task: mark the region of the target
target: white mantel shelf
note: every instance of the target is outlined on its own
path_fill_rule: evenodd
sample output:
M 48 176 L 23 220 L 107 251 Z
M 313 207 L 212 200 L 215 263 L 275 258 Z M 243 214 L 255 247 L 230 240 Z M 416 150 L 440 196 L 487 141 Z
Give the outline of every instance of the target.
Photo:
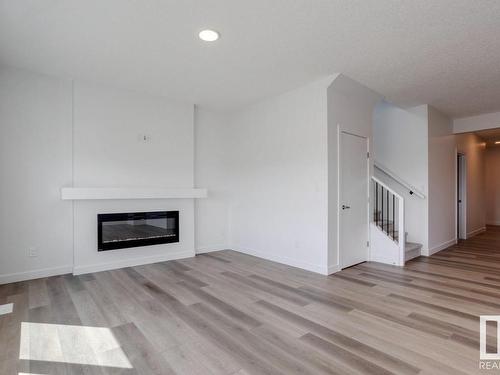
M 207 198 L 207 189 L 185 188 L 100 188 L 66 187 L 61 189 L 61 200 L 94 200 L 127 199 L 173 199 L 196 198 Z

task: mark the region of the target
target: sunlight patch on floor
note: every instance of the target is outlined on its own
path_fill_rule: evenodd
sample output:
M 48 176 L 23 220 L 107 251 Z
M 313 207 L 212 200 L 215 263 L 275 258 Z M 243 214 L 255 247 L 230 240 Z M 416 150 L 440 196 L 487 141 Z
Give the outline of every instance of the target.
M 124 368 L 132 368 L 130 362 L 109 328 L 39 323 L 21 322 L 20 359 L 89 365 Z

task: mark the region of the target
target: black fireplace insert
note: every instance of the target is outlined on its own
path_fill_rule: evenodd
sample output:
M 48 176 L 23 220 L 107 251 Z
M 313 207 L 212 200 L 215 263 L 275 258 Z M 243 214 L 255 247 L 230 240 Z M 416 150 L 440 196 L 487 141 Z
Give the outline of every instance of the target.
M 114 250 L 117 249 L 179 242 L 179 211 L 161 211 L 159 212 L 114 213 L 104 214 L 98 214 L 97 218 L 98 224 L 98 251 Z

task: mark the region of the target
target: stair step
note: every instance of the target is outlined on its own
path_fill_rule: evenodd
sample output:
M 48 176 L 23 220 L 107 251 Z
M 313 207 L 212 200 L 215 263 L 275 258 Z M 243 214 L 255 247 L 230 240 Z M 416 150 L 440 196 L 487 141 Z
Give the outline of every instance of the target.
M 406 242 L 405 245 L 405 262 L 421 255 L 421 252 L 422 244 L 410 242 Z
M 395 237 L 398 238 L 399 238 L 399 231 L 396 230 L 394 233 Z M 408 240 L 407 242 L 408 237 L 408 232 L 405 232 L 405 240 L 407 244 Z
M 378 228 L 381 229 L 381 230 L 392 238 L 394 234 L 394 238 L 392 239 L 398 240 L 399 236 L 399 232 L 398 230 L 394 230 L 393 232 L 393 225 L 391 221 L 389 225 L 385 224 L 384 224 L 383 228 L 382 226 L 379 222 Z M 408 236 L 408 232 L 405 232 L 405 240 L 407 240 Z
M 410 242 L 406 242 L 405 245 L 405 251 L 407 252 L 412 251 L 417 249 L 420 250 L 422 246 L 422 244 Z
M 373 222 L 380 227 L 387 228 L 391 228 L 395 225 L 394 224 L 392 221 L 388 222 L 387 221 L 381 222 L 383 221 L 379 221 L 377 222 Z
M 392 220 L 378 220 L 377 222 L 380 224 L 384 223 L 382 224 L 386 225 L 387 224 L 391 225 L 395 222 Z
M 396 227 L 394 223 L 391 221 L 387 222 L 387 221 L 382 222 L 381 221 L 377 222 L 374 222 L 379 228 L 393 232 L 391 231 Z

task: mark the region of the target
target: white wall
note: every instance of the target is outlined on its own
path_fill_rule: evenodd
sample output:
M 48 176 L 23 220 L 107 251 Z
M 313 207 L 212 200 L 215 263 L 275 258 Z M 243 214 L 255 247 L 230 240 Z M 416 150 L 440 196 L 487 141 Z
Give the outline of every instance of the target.
M 160 97 L 75 82 L 74 92 L 74 178 L 75 186 L 93 187 L 134 187 L 138 186 L 165 187 L 193 187 L 194 149 L 193 104 L 176 103 Z M 149 142 L 144 142 L 139 138 L 143 133 L 150 137 Z
M 488 146 L 486 150 L 485 159 L 486 169 L 485 173 L 486 205 L 486 223 L 490 225 L 500 225 L 500 146 Z
M 368 142 L 371 149 L 373 115 L 374 107 L 381 99 L 380 95 L 345 76 L 338 75 L 328 88 L 327 98 L 328 104 L 328 117 L 327 121 L 328 135 L 328 274 L 340 270 L 339 237 L 338 229 L 339 213 L 339 175 L 339 141 L 338 137 L 340 130 L 368 138 Z M 368 227 L 368 213 L 367 215 L 367 231 Z
M 20 280 L 25 278 L 70 272 L 72 267 L 72 212 L 71 203 L 60 200 L 60 188 L 71 183 L 71 83 L 50 77 L 5 67 L 0 67 L 0 278 L 0 283 Z M 37 257 L 27 257 L 28 247 L 35 247 L 38 253 Z
M 164 98 L 75 82 L 74 91 L 74 187 L 193 187 L 194 165 L 194 149 L 193 106 L 188 104 L 174 103 Z M 75 201 L 74 206 L 74 260 L 75 274 L 170 259 L 194 256 L 194 199 L 174 199 L 156 200 L 129 200 Z M 96 218 L 99 213 L 152 211 L 180 210 L 180 241 L 175 243 L 101 252 L 96 252 Z M 140 138 L 142 134 L 148 135 L 149 141 L 145 142 Z
M 428 193 L 428 167 L 429 163 L 428 118 L 428 111 L 427 106 L 421 106 L 405 110 L 386 102 L 380 102 L 374 110 L 373 159 L 393 172 L 409 184 L 417 188 L 427 197 Z M 375 175 L 392 188 L 405 199 L 405 224 L 409 241 L 423 244 L 424 254 L 428 248 L 428 208 L 427 199 L 422 199 L 414 195 L 410 195 L 407 189 L 375 170 Z
M 0 204 L 0 283 L 69 272 L 73 270 L 78 273 L 195 255 L 194 199 L 99 201 L 61 201 L 60 190 L 62 186 L 100 187 L 193 187 L 194 173 L 194 105 L 173 102 L 163 98 L 75 82 L 73 90 L 71 82 L 22 70 L 2 67 L 0 71 Z M 180 243 L 97 253 L 96 222 L 97 213 L 144 211 L 152 210 L 180 210 Z M 36 247 L 38 257 L 27 257 L 28 247 Z M 145 143 L 140 140 L 140 134 L 146 134 L 150 140 Z
M 74 84 L 49 77 L 8 69 L 1 74 L 2 168 L 2 259 L 0 273 L 8 281 L 72 271 L 81 273 L 193 255 L 196 247 L 200 252 L 230 247 L 270 259 L 323 273 L 328 272 L 327 109 L 327 87 L 332 78 L 325 79 L 258 104 L 229 116 L 196 110 L 196 139 L 192 106 L 146 95 L 76 82 Z M 97 213 L 152 210 L 177 210 L 181 212 L 181 243 L 97 253 L 96 248 L 96 217 Z M 169 200 L 61 201 L 60 188 L 64 186 L 100 187 L 145 186 L 193 187 L 195 177 L 197 186 L 209 187 L 209 199 L 197 203 L 197 227 L 195 232 L 194 199 Z M 37 246 L 39 258 L 26 258 L 28 246 Z M 16 227 L 18 222 L 33 218 L 30 229 Z M 143 134 L 148 136 L 149 142 L 140 141 Z
M 327 86 L 331 80 L 323 80 L 270 99 L 234 114 L 230 119 L 230 123 L 222 133 L 223 141 L 228 147 L 227 167 L 231 230 L 230 246 L 236 250 L 322 273 L 327 273 L 327 209 L 328 205 L 327 174 Z
M 495 112 L 493 113 L 488 113 L 479 115 L 456 119 L 453 122 L 453 133 L 461 133 L 472 132 L 487 129 L 491 129 L 500 127 L 500 112 Z
M 195 186 L 203 187 L 208 189 L 208 198 L 195 201 L 196 221 L 196 252 L 201 253 L 229 248 L 229 233 L 230 229 L 229 212 L 229 167 L 228 140 L 227 135 L 229 123 L 227 115 L 212 112 L 199 108 L 195 108 Z
M 196 184 L 209 188 L 209 198 L 197 202 L 197 237 L 197 247 L 200 252 L 221 248 L 226 237 L 230 248 L 264 258 L 322 273 L 330 273 L 338 270 L 337 219 L 337 177 L 329 178 L 337 175 L 337 124 L 342 124 L 340 129 L 371 138 L 373 106 L 381 99 L 379 95 L 344 76 L 331 76 L 232 114 L 228 117 L 200 110 L 196 111 Z
M 452 121 L 434 108 L 430 106 L 428 108 L 428 178 L 429 183 L 428 190 L 428 247 L 429 251 L 423 255 L 430 255 L 434 253 L 450 246 L 456 242 L 456 219 L 455 215 L 456 207 L 456 148 L 455 137 L 452 133 L 453 129 Z
M 87 272 L 194 255 L 195 249 L 200 252 L 229 248 L 321 273 L 329 273 L 338 269 L 338 129 L 371 138 L 373 108 L 380 99 L 379 95 L 342 75 L 326 78 L 228 115 L 214 113 L 157 97 L 76 82 L 73 89 L 71 83 L 48 77 L 9 69 L 1 71 L 0 90 L 2 150 L 1 171 L 2 175 L 1 254 L 0 274 L 13 273 L 7 280 L 22 279 L 18 274 L 41 275 L 71 271 L 73 264 L 77 273 Z M 181 213 L 181 243 L 98 253 L 96 249 L 96 213 L 178 209 Z M 141 186 L 192 187 L 208 187 L 209 198 L 195 203 L 193 199 L 67 202 L 60 199 L 61 186 L 104 187 Z M 33 218 L 29 231 L 15 227 L 25 217 Z M 40 254 L 38 258 L 26 258 L 26 249 L 36 245 Z M 141 141 L 141 135 L 147 135 L 148 142 Z M 423 129 L 416 129 L 417 139 Z
M 410 183 L 421 191 L 427 194 L 428 170 L 428 118 L 427 105 L 408 109 L 403 109 L 386 102 L 381 102 L 376 107 L 374 113 L 374 156 L 375 160 L 388 168 L 406 181 Z
M 467 210 L 466 231 L 468 237 L 481 231 L 484 230 L 486 222 L 485 205 L 485 187 L 484 182 L 485 176 L 484 171 L 485 165 L 484 161 L 485 147 L 485 142 L 478 136 L 472 133 L 456 135 L 457 151 L 465 154 L 466 158 L 467 190 L 466 194 L 467 198 Z

